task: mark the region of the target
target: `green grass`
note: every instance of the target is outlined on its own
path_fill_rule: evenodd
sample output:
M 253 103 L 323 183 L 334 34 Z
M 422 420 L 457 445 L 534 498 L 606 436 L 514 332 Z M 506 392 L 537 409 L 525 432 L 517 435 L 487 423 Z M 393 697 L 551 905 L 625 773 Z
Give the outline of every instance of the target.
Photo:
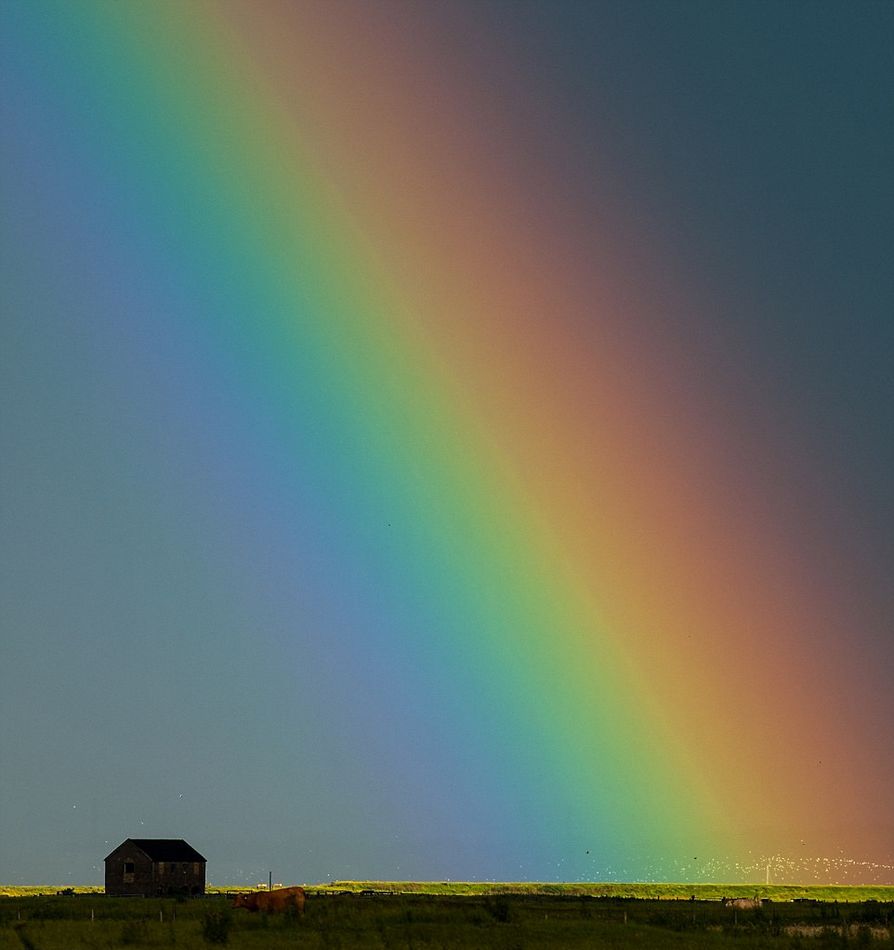
M 104 885 L 55 885 L 47 884 L 45 885 L 0 885 L 0 897 L 53 896 L 66 889 L 72 890 L 77 895 L 99 894 L 104 896 Z M 234 885 L 208 885 L 205 892 L 211 895 L 223 894 L 237 890 L 243 891 L 266 890 L 266 887 Z
M 63 885 L 0 885 L 0 897 L 24 897 L 46 895 L 54 895 L 67 888 L 71 888 L 76 894 L 104 894 L 104 887 L 100 885 L 83 885 L 79 886 Z
M 884 902 L 894 901 L 894 885 L 802 885 L 647 883 L 560 883 L 538 882 L 335 881 L 327 884 L 304 884 L 307 889 L 324 894 L 368 891 L 447 896 L 489 896 L 501 894 L 523 894 L 527 895 L 609 897 L 661 900 L 688 900 L 692 896 L 701 901 L 720 900 L 725 897 L 759 897 L 778 902 L 806 899 L 855 903 L 873 900 Z M 19 897 L 53 895 L 70 885 L 0 885 L 0 897 Z M 249 891 L 266 889 L 255 886 L 231 885 L 208 885 L 206 889 L 209 895 L 221 894 L 235 890 Z M 105 893 L 101 885 L 83 885 L 70 888 L 78 895 Z
M 600 898 L 552 893 L 435 895 L 421 893 L 374 896 L 319 894 L 309 897 L 305 917 L 253 915 L 232 909 L 222 896 L 191 900 L 111 898 L 89 892 L 74 896 L 26 896 L 0 901 L 0 950 L 109 950 L 120 947 L 195 950 L 224 946 L 236 950 L 276 950 L 288 947 L 316 950 L 540 950 L 557 947 L 566 950 L 639 947 L 645 950 L 716 948 L 800 950 L 853 947 L 893 950 L 894 903 L 773 903 L 755 911 L 733 911 L 714 900 L 633 899 L 629 896 Z M 202 933 L 214 934 L 208 922 L 228 932 L 227 944 L 206 943 Z

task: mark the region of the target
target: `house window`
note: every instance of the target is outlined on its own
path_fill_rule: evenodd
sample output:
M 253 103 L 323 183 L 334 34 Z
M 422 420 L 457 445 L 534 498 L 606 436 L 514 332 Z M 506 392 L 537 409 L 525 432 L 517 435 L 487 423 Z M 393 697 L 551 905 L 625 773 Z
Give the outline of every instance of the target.
M 134 883 L 134 862 L 123 862 L 123 883 Z

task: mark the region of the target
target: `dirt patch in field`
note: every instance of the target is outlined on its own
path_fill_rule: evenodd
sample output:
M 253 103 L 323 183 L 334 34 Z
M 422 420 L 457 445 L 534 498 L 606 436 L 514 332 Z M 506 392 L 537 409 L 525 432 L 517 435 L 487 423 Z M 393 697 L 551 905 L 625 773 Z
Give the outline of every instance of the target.
M 827 933 L 842 935 L 844 928 L 840 926 L 800 924 L 796 925 L 788 925 L 783 928 L 783 932 L 788 936 L 794 936 L 810 938 L 818 938 Z M 857 937 L 862 932 L 867 932 L 873 940 L 888 940 L 891 935 L 891 929 L 887 927 L 875 927 L 853 924 L 847 927 L 847 937 Z

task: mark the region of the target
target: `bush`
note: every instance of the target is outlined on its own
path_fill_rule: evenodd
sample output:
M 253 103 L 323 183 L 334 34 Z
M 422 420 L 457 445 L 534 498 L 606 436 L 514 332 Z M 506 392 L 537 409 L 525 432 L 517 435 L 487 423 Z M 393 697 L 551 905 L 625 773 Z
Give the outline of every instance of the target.
M 232 921 L 229 913 L 222 911 L 213 911 L 205 914 L 202 931 L 203 939 L 208 943 L 220 945 L 228 944 L 230 928 Z
M 119 938 L 119 942 L 121 946 L 130 946 L 145 943 L 147 938 L 147 928 L 144 920 L 131 920 L 123 925 Z
M 509 900 L 505 897 L 501 896 L 492 900 L 488 900 L 485 905 L 488 911 L 495 920 L 501 923 L 505 923 L 509 922 L 511 914 Z

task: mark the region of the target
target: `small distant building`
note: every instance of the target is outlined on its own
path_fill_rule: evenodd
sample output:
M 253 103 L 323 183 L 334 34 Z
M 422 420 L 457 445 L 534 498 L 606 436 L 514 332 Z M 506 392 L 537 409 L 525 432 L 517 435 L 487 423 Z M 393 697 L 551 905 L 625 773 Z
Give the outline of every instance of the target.
M 204 895 L 205 888 L 206 859 L 183 839 L 136 839 L 128 838 L 105 858 L 105 893 L 111 896 L 140 896 L 147 897 L 163 895 L 190 896 Z

